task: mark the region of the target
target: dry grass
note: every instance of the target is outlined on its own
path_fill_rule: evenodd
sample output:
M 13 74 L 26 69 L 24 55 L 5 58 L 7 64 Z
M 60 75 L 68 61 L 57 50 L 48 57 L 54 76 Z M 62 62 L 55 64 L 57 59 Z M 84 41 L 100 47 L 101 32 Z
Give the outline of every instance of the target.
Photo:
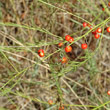
M 110 88 L 110 51 L 109 34 L 105 30 L 107 26 L 110 26 L 109 19 L 110 14 L 109 13 L 108 1 L 100 0 L 102 1 L 94 0 L 69 0 L 58 2 L 60 1 L 40 0 L 0 0 L 0 74 L 0 110 L 57 110 L 63 104 L 66 110 L 110 110 L 110 105 L 109 100 L 110 98 L 107 94 L 107 92 Z M 85 21 L 95 26 L 95 28 L 100 27 L 103 29 L 100 39 L 96 40 L 91 33 L 91 30 L 82 27 L 82 23 Z M 71 53 L 65 54 L 64 48 L 68 43 L 64 41 L 65 35 L 69 34 L 75 38 L 75 42 L 71 45 L 73 49 Z M 45 52 L 45 58 L 40 58 L 37 53 L 38 49 L 42 48 Z M 68 63 L 62 65 L 59 60 L 65 55 L 68 59 Z M 81 44 L 85 42 L 88 44 L 88 49 L 84 51 L 81 48 Z M 58 48 L 57 44 L 62 41 L 65 43 L 62 48 Z M 54 103 L 53 105 L 49 105 L 47 101 L 52 99 Z M 106 7 L 105 11 L 102 11 L 102 7 Z

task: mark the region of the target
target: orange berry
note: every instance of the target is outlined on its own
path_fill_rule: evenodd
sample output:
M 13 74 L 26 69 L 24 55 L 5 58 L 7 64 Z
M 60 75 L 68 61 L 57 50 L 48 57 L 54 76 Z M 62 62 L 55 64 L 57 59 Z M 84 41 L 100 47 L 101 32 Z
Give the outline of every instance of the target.
M 108 90 L 107 94 L 110 95 L 110 90 Z
M 64 110 L 64 106 L 62 106 L 62 110 Z
M 108 90 L 107 94 L 110 95 L 110 90 Z
M 83 44 L 81 45 L 82 49 L 86 49 L 87 48 L 87 44 Z
M 71 43 L 75 40 L 71 37 L 72 38 L 68 41 Z
M 60 47 L 64 44 L 61 42 L 57 45 Z
M 106 31 L 107 29 L 107 32 L 110 32 L 110 27 L 107 27 Z
M 51 105 L 54 103 L 52 102 L 54 101 L 50 100 L 47 102 Z
M 67 52 L 67 53 L 72 51 L 72 47 L 70 46 L 66 46 L 65 48 L 65 52 Z
M 62 110 L 61 106 L 60 108 L 59 106 L 59 110 Z
M 89 27 L 91 27 L 91 25 L 89 24 L 86 25 Z
M 60 59 L 61 63 L 66 63 L 67 62 L 67 58 L 65 57 L 63 57 L 61 61 Z
M 67 35 L 65 37 L 66 42 L 67 40 L 68 42 L 71 38 L 71 36 Z
M 97 40 L 100 36 L 99 34 L 95 34 L 94 36 Z
M 64 110 L 64 106 L 60 107 L 59 106 L 59 110 Z
M 100 29 L 99 27 L 97 30 L 98 33 L 101 33 L 102 31 L 101 27 Z

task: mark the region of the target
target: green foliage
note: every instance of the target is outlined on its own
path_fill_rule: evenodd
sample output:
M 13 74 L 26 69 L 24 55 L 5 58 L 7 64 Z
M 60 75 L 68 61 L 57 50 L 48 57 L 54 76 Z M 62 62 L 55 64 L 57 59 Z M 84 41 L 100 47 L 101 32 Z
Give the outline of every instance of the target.
M 3 16 L 1 9 L 2 4 L 0 2 L 0 21 L 2 18 L 2 14 Z
M 87 77 L 93 78 L 100 72 L 100 68 L 97 67 L 101 66 L 97 64 L 97 60 L 101 60 L 96 57 L 96 50 L 103 49 L 100 46 L 95 49 L 95 51 L 89 51 L 90 46 L 91 42 L 89 43 L 88 37 L 91 38 L 94 36 L 90 36 L 91 30 L 85 31 L 90 28 L 82 28 L 82 22 L 86 22 L 92 25 L 96 25 L 92 28 L 95 29 L 99 27 L 103 28 L 102 27 L 109 21 L 109 18 L 101 18 L 101 15 L 105 17 L 106 12 L 109 13 L 107 10 L 104 13 L 99 7 L 99 3 L 96 5 L 95 1 L 91 1 L 87 0 L 84 1 L 78 0 L 78 4 L 69 3 L 70 0 L 38 0 L 37 4 L 31 4 L 31 8 L 29 8 L 27 15 L 25 20 L 21 20 L 18 15 L 19 20 L 16 22 L 0 22 L 0 26 L 3 27 L 0 34 L 4 37 L 8 37 L 19 47 L 15 48 L 13 43 L 13 46 L 8 47 L 8 45 L 4 46 L 6 40 L 4 39 L 3 44 L 0 48 L 0 53 L 1 57 L 3 64 L 7 61 L 15 72 L 11 72 L 13 71 L 9 68 L 5 68 L 4 74 L 10 77 L 1 78 L 1 86 L 0 91 L 1 96 L 6 96 L 11 94 L 14 90 L 13 95 L 28 99 L 33 100 L 37 102 L 47 104 L 46 100 L 38 100 L 43 98 L 41 98 L 42 92 L 46 91 L 46 97 L 48 97 L 48 93 L 52 95 L 54 94 L 55 100 L 56 100 L 54 105 L 46 109 L 49 110 L 53 109 L 61 104 L 66 104 L 65 96 L 71 96 L 69 97 L 75 96 L 75 98 L 73 99 L 70 98 L 69 100 L 74 106 L 81 107 L 90 107 L 95 108 L 91 110 L 103 110 L 105 106 L 110 107 L 108 99 L 104 100 L 104 97 L 101 97 L 104 90 L 101 93 L 99 88 L 95 89 L 96 86 L 94 81 L 90 83 L 90 79 Z M 73 59 L 69 58 L 65 52 L 63 47 L 69 44 L 63 41 L 64 35 L 59 32 L 59 31 L 68 29 L 67 34 L 71 34 L 75 38 L 73 43 L 68 45 L 74 45 L 75 42 L 79 47 L 73 49 L 73 52 L 70 57 L 73 57 Z M 77 49 L 80 48 L 80 43 L 82 43 L 82 41 L 79 43 L 80 40 L 87 40 L 88 45 L 88 49 L 83 51 L 81 54 L 78 54 Z M 38 48 L 43 48 L 45 51 L 45 58 L 39 58 L 36 52 Z M 68 61 L 66 64 L 62 64 L 59 60 L 64 56 L 68 57 Z M 84 101 L 84 105 L 75 105 L 76 102 L 74 99 L 77 99 L 81 102 L 80 100 Z M 23 40 L 17 34 L 13 33 L 15 27 L 20 29 L 19 33 Z M 61 40 L 65 45 L 60 49 L 56 46 Z M 37 26 L 34 21 L 34 15 L 37 16 L 40 22 Z M 88 102 L 93 105 L 85 105 L 87 101 L 81 100 L 86 96 Z M 65 2 L 64 7 L 67 1 L 69 5 L 68 8 L 61 8 Z M 71 25 L 70 29 L 69 29 L 68 25 L 68 21 L 69 19 L 74 26 Z M 98 42 L 96 44 L 94 41 L 93 45 L 101 44 L 101 39 L 96 41 Z M 30 93 L 34 91 L 33 96 L 38 97 L 38 99 L 32 98 Z M 2 18 L 2 11 L 0 6 L 0 18 Z M 13 3 L 12 6 L 14 11 L 17 12 L 14 8 L 16 4 Z M 68 110 L 70 110 L 72 106 L 68 104 Z M 46 71 L 42 71 L 43 67 L 46 68 Z M 37 12 L 36 7 L 39 8 L 39 13 Z M 82 68 L 78 70 L 79 66 L 83 66 Z M 74 9 L 72 12 L 67 9 Z M 27 54 L 22 54 L 23 50 Z M 79 90 L 79 86 L 84 89 Z M 41 11 L 45 12 L 42 15 Z M 12 14 L 16 16 L 15 12 Z M 52 56 L 57 53 L 55 57 Z M 67 76 L 68 80 L 64 77 Z M 61 16 L 65 13 L 65 16 Z M 70 33 L 68 31 L 73 30 Z M 103 71 L 106 71 L 105 67 Z M 6 12 L 10 11 L 11 13 L 11 9 Z M 45 104 L 41 107 L 46 106 Z M 103 37 L 103 32 L 101 34 Z M 74 53 L 75 53 L 75 59 L 74 57 Z M 32 91 L 30 90 L 32 86 Z M 17 86 L 17 89 L 14 87 Z M 101 81 L 101 77 L 99 80 Z M 91 89 L 91 85 L 93 86 Z M 100 82 L 95 83 L 97 84 Z M 88 89 L 90 92 L 89 94 Z M 12 96 L 15 98 L 17 97 Z M 42 68 L 39 67 L 42 66 Z M 86 109 L 89 110 L 89 108 Z M 108 38 L 110 37 L 105 37 Z M 16 94 L 15 92 L 16 89 Z
M 0 107 L 0 110 L 8 110 L 6 108 Z
M 69 0 L 43 0 L 41 1 L 52 3 L 63 3 L 71 1 Z

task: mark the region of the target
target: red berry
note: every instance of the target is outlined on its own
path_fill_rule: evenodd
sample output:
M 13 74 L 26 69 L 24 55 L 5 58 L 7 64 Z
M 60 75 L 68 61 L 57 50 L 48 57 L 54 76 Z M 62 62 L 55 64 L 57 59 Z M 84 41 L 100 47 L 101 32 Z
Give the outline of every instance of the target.
M 39 49 L 38 51 L 38 55 L 40 52 L 44 53 L 44 50 L 43 49 Z
M 95 34 L 94 36 L 97 40 L 100 36 L 99 34 Z
M 64 44 L 62 42 L 57 45 L 60 47 Z
M 102 8 L 102 11 L 106 10 L 104 9 L 106 8 Z
M 40 52 L 39 55 L 40 57 L 44 57 L 44 53 Z
M 83 44 L 81 45 L 82 49 L 86 49 L 87 48 L 87 44 Z
M 59 110 L 64 110 L 64 106 L 60 107 L 59 106 Z
M 91 27 L 91 25 L 89 24 L 86 25 L 89 27 Z
M 61 61 L 60 59 L 61 63 L 66 63 L 67 62 L 67 58 L 65 57 L 63 57 Z
M 65 48 L 65 52 L 67 52 L 67 53 L 72 51 L 72 47 L 70 46 L 66 46 Z
M 59 106 L 59 110 L 62 110 L 61 106 L 60 108 Z
M 66 42 L 67 40 L 68 42 L 71 38 L 71 36 L 67 35 L 65 37 Z
M 43 49 L 40 49 L 39 48 L 38 53 L 40 57 L 44 57 L 44 50 Z
M 94 34 L 94 35 L 98 33 L 97 32 L 96 30 L 91 33 Z
M 71 43 L 75 40 L 71 37 L 72 38 L 68 41 Z
M 110 90 L 108 90 L 107 94 L 110 95 Z
M 107 29 L 107 32 L 110 32 L 110 27 L 107 27 L 106 31 Z
M 47 102 L 51 105 L 54 103 L 52 102 L 54 101 L 50 100 Z
M 97 30 L 98 33 L 101 33 L 102 31 L 101 27 L 100 29 L 99 27 Z
M 83 27 L 86 27 L 87 25 L 87 23 L 85 21 L 83 24 Z

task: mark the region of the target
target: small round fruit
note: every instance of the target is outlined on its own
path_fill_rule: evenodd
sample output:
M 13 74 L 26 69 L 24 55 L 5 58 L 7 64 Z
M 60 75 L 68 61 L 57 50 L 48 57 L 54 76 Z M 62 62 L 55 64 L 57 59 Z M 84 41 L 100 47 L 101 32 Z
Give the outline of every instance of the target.
M 89 24 L 86 25 L 89 27 L 91 27 L 91 25 Z
M 87 25 L 87 23 L 85 22 L 83 22 L 83 27 L 86 27 Z
M 64 110 L 64 106 L 60 107 L 59 106 L 59 110 Z
M 52 102 L 54 101 L 50 100 L 47 102 L 51 105 L 54 103 Z
M 82 49 L 86 49 L 87 48 L 87 44 L 83 44 L 81 45 Z
M 40 52 L 39 55 L 40 57 L 44 57 L 44 53 L 42 52 Z
M 42 52 L 43 54 L 44 52 L 44 50 L 43 49 L 39 49 L 38 52 L 38 54 Z
M 94 34 L 94 35 L 98 33 L 97 32 L 96 30 L 91 33 Z
M 59 110 L 62 110 L 61 106 L 60 108 L 59 106 Z
M 110 32 L 110 27 L 107 27 L 106 31 L 107 29 L 107 32 Z
M 97 40 L 100 36 L 99 34 L 95 34 L 94 36 Z
M 70 46 L 66 46 L 65 48 L 65 52 L 67 52 L 67 53 L 72 51 L 72 47 Z
M 39 48 L 38 53 L 40 57 L 44 57 L 44 50 L 43 49 L 40 49 Z
M 67 40 L 68 42 L 71 38 L 71 36 L 67 35 L 65 37 L 66 42 Z
M 110 6 L 110 2 L 109 1 L 108 6 Z
M 102 8 L 102 11 L 106 10 L 104 9 L 106 8 Z
M 64 106 L 60 107 L 63 109 L 61 110 L 64 110 Z
M 67 58 L 65 57 L 63 57 L 61 61 L 60 59 L 61 63 L 66 63 L 67 62 Z
M 110 95 L 110 90 L 108 90 L 107 94 Z
M 68 41 L 71 43 L 75 40 L 71 37 L 72 38 Z
M 62 47 L 63 43 L 61 42 L 57 45 L 60 47 Z
M 100 29 L 99 27 L 97 30 L 98 33 L 101 33 L 102 31 L 101 27 Z

